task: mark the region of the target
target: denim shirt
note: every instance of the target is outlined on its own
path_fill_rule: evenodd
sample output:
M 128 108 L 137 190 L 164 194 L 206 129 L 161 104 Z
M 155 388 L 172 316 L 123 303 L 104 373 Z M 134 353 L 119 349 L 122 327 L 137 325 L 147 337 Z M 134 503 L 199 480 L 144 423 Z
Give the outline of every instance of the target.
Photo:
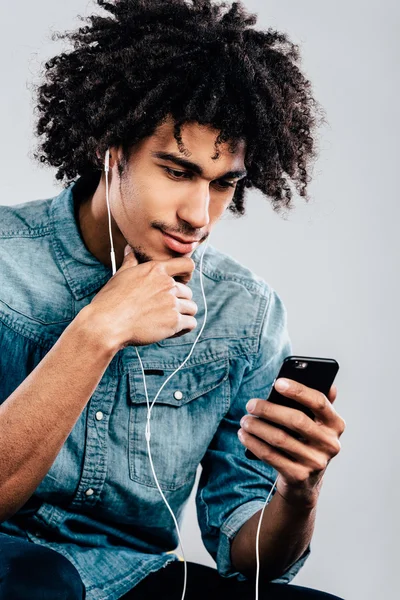
M 209 245 L 204 258 L 203 278 L 208 307 L 207 324 L 188 362 L 165 386 L 153 408 L 151 422 L 151 450 L 160 485 L 180 523 L 200 463 L 203 467 L 196 495 L 197 514 L 203 541 L 222 576 L 244 578 L 230 563 L 230 543 L 243 524 L 262 507 L 278 472 L 264 462 L 248 460 L 236 433 L 250 397 L 267 398 L 283 358 L 292 353 L 284 304 L 272 287 L 236 261 Z M 121 349 L 113 358 L 46 476 L 26 504 L 12 517 L 0 524 L 0 531 L 53 549 L 67 557 L 77 568 L 85 586 L 88 600 L 113 600 L 121 597 L 151 572 L 178 558 L 173 552 L 178 542 L 173 522 L 153 480 L 145 446 L 146 404 L 142 375 L 134 346 Z M 69 323 L 111 277 L 111 271 L 87 250 L 77 224 L 75 182 L 54 198 L 0 207 L 0 403 L 6 400 L 51 349 Z M 198 269 L 203 246 L 192 255 L 197 266 L 189 284 L 198 307 L 198 327 L 187 335 L 140 347 L 150 402 L 168 375 L 184 361 L 205 317 Z M 275 583 L 289 583 L 304 564 L 310 552 L 310 547 Z M 59 394 L 68 394 L 68 389 L 60 389 Z

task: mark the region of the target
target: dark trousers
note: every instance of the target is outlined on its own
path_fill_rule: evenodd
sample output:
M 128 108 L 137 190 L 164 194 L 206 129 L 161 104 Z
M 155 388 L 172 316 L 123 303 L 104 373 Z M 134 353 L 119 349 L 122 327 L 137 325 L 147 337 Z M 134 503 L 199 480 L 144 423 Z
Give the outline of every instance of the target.
M 255 584 L 251 582 L 240 582 L 235 579 L 221 577 L 215 569 L 194 563 L 188 563 L 188 576 L 185 600 L 255 600 Z M 182 562 L 175 562 L 156 572 L 151 574 L 142 581 L 132 590 L 123 596 L 121 600 L 147 600 L 151 599 L 174 600 L 181 600 L 183 586 L 184 566 Z M 259 586 L 259 600 L 342 600 L 336 596 L 315 590 L 290 584 L 276 584 L 270 583 Z
M 59 553 L 48 548 L 14 537 L 0 533 L 0 600 L 85 600 L 85 589 L 78 572 L 69 560 Z M 254 584 L 220 577 L 215 569 L 188 562 L 188 584 L 185 600 L 254 600 Z M 128 593 L 123 596 L 122 600 L 181 600 L 183 585 L 183 563 L 176 562 L 151 574 Z M 260 600 L 342 600 L 335 596 L 307 588 L 291 585 L 268 584 L 260 586 Z

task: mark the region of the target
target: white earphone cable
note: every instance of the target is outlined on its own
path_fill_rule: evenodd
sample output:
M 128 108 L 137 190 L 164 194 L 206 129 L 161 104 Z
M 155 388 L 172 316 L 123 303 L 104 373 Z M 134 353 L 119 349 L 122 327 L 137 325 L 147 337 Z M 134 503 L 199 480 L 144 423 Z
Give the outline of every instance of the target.
M 165 496 L 161 488 L 156 474 L 152 457 L 150 442 L 151 436 L 150 420 L 153 407 L 158 397 L 162 390 L 168 382 L 186 363 L 189 359 L 206 325 L 208 309 L 204 289 L 202 272 L 204 255 L 209 241 L 208 236 L 200 261 L 200 282 L 205 311 L 203 324 L 196 338 L 188 355 L 178 368 L 168 376 L 158 391 L 150 406 L 143 364 L 137 346 L 135 349 L 139 362 L 142 374 L 147 406 L 147 416 L 145 434 L 150 465 L 154 480 L 159 493 L 170 513 L 176 529 L 184 563 L 184 583 L 182 596 L 182 600 L 185 598 L 187 583 L 187 563 L 179 526 L 176 517 Z M 109 151 L 107 149 L 105 163 L 106 193 L 106 198 L 108 213 L 109 232 L 111 247 L 112 274 L 115 275 L 116 271 L 116 266 L 111 224 L 111 215 L 109 201 L 108 177 L 109 165 Z
M 203 258 L 209 242 L 208 236 L 200 261 L 200 283 L 204 305 L 204 321 L 188 355 L 178 368 L 171 374 L 167 378 L 161 386 L 150 406 L 144 370 L 141 358 L 137 347 L 135 346 L 136 353 L 138 358 L 142 374 L 147 406 L 147 416 L 145 434 L 150 465 L 153 477 L 158 491 L 169 511 L 173 520 L 176 529 L 184 563 L 184 583 L 182 596 L 181 600 L 185 598 L 187 583 L 187 564 L 179 526 L 176 518 L 161 488 L 156 474 L 152 457 L 150 442 L 151 436 L 150 420 L 153 407 L 160 393 L 171 378 L 186 364 L 193 352 L 194 348 L 202 333 L 206 324 L 208 311 L 203 282 Z M 259 540 L 263 515 L 272 493 L 277 483 L 278 477 L 277 477 L 271 489 L 261 512 L 258 524 L 256 536 L 256 571 L 255 594 L 255 600 L 259 600 L 259 581 L 260 571 Z M 109 173 L 109 150 L 107 149 L 105 161 L 106 197 L 108 216 L 109 234 L 111 246 L 110 254 L 112 266 L 112 275 L 116 274 L 116 264 L 111 225 L 111 216 L 109 200 L 108 171 Z
M 109 163 L 109 149 L 107 149 L 105 159 L 105 166 L 104 166 L 106 185 L 106 199 L 108 214 L 108 218 L 109 234 L 111 246 L 110 254 L 112 266 L 112 275 L 115 275 L 116 271 L 116 262 L 113 241 L 111 223 L 111 216 L 109 200 L 109 187 L 108 183 Z
M 209 241 L 208 237 L 200 261 L 200 283 L 202 292 L 205 311 L 204 320 L 201 328 L 195 340 L 189 353 L 186 358 L 176 370 L 168 376 L 158 391 L 154 399 L 150 405 L 148 396 L 144 370 L 140 355 L 136 346 L 135 348 L 140 364 L 144 386 L 147 405 L 147 418 L 145 434 L 147 445 L 147 450 L 153 477 L 159 492 L 171 515 L 178 535 L 179 543 L 181 549 L 184 565 L 184 585 L 181 600 L 185 598 L 187 583 L 187 563 L 179 526 L 176 518 L 160 486 L 156 475 L 152 457 L 150 442 L 151 436 L 150 420 L 153 407 L 158 397 L 162 390 L 168 382 L 184 365 L 190 357 L 198 340 L 200 337 L 207 321 L 207 311 L 208 313 L 206 298 L 204 290 L 202 274 L 203 258 Z
M 271 489 L 262 509 L 259 519 L 256 536 L 256 570 L 255 593 L 255 600 L 259 600 L 259 589 L 260 567 L 259 544 L 259 540 L 261 528 L 262 521 L 265 509 L 269 502 L 270 497 L 277 483 L 279 475 L 278 475 Z

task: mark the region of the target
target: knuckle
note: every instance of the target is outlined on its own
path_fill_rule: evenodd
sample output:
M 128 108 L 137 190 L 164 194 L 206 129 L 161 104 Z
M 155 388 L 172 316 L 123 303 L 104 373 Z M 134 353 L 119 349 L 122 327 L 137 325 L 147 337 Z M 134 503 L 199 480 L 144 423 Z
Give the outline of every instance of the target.
M 268 417 L 270 414 L 269 407 L 270 409 L 270 404 L 269 402 L 264 400 L 254 399 L 255 401 L 254 410 L 255 414 L 259 415 L 262 417 Z
M 346 424 L 345 420 L 341 417 L 340 416 L 339 425 L 339 432 L 341 436 L 344 432 L 346 428 Z
M 295 476 L 296 482 L 302 484 L 306 483 L 309 477 L 309 473 L 307 469 L 305 468 L 299 468 Z
M 173 293 L 175 286 L 175 282 L 172 277 L 170 277 L 167 273 L 163 272 L 160 275 L 160 281 L 164 289 L 171 293 L 175 298 L 177 298 L 176 294 Z
M 286 447 L 288 437 L 286 433 L 279 429 L 275 432 L 274 437 L 274 445 L 280 448 L 285 447 Z
M 307 416 L 302 412 L 298 410 L 299 414 L 292 418 L 292 424 L 291 422 L 292 428 L 293 428 L 297 431 L 302 432 L 306 432 L 308 429 L 309 425 L 308 420 L 309 420 Z
M 341 450 L 341 444 L 339 440 L 336 439 L 331 442 L 329 450 L 331 455 L 334 456 L 338 455 Z
M 270 453 L 269 448 L 266 444 L 263 444 L 262 450 L 259 452 L 257 454 L 262 461 L 267 462 L 270 457 Z
M 321 457 L 319 458 L 315 458 L 314 461 L 314 466 L 316 471 L 322 471 L 326 469 L 328 462 L 326 458 Z
M 193 292 L 191 288 L 186 285 L 182 283 L 175 283 L 178 289 L 178 291 L 182 296 L 184 298 L 191 300 L 193 296 Z
M 175 330 L 177 331 L 181 329 L 181 316 L 178 311 L 173 311 L 171 319 L 172 323 L 171 323 Z
M 165 269 L 162 263 L 156 261 L 152 261 L 151 264 L 151 271 L 152 271 L 159 274 L 165 272 Z
M 193 259 L 189 257 L 187 257 L 188 269 L 189 271 L 193 271 L 195 268 L 195 263 Z
M 173 310 L 177 310 L 178 300 L 175 295 L 170 294 L 166 294 L 166 298 L 165 301 L 168 309 Z
M 264 419 L 267 419 L 269 415 L 268 410 L 266 406 L 265 407 L 262 401 L 256 400 L 254 407 L 252 411 L 255 415 L 260 417 Z
M 316 401 L 316 408 L 320 411 L 324 411 L 327 407 L 327 398 L 322 394 L 318 394 Z
M 299 398 L 302 394 L 302 387 L 296 382 L 292 380 L 291 382 L 290 389 L 290 393 L 297 398 Z

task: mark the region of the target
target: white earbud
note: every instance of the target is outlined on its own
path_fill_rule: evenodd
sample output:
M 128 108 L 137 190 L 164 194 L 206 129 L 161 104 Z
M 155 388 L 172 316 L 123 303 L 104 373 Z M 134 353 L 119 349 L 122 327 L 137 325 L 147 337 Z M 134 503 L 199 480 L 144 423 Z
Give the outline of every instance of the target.
M 109 149 L 107 149 L 105 157 L 105 164 L 104 168 L 105 172 L 108 172 L 109 170 L 109 163 L 110 153 Z

